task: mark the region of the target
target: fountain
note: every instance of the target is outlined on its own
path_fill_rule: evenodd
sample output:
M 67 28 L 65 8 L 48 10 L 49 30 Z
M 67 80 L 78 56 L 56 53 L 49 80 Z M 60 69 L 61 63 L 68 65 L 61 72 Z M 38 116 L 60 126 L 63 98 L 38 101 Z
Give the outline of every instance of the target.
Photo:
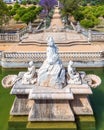
M 58 129 L 58 127 L 61 129 L 77 130 L 77 127 L 83 128 L 81 127 L 83 126 L 78 126 L 79 124 L 77 122 L 80 122 L 82 115 L 86 120 L 86 116 L 91 117 L 91 122 L 92 120 L 93 124 L 89 130 L 91 130 L 91 128 L 95 129 L 95 122 L 93 114 L 93 111 L 88 98 L 88 95 L 92 94 L 91 86 L 97 87 L 101 82 L 100 78 L 98 76 L 92 75 L 88 75 L 87 76 L 85 72 L 79 72 L 73 67 L 74 63 L 70 60 L 67 69 L 65 69 L 60 58 L 59 57 L 58 51 L 58 47 L 56 46 L 52 37 L 48 37 L 47 40 L 47 48 L 46 59 L 38 70 L 35 69 L 35 66 L 33 62 L 29 62 L 28 72 L 20 72 L 15 79 L 15 81 L 12 89 L 11 90 L 10 94 L 15 95 L 16 95 L 13 105 L 10 112 L 9 127 L 11 129 L 17 128 L 16 121 L 18 125 L 18 127 L 28 130 L 32 129 L 32 130 L 44 128 L 44 129 L 48 128 L 49 129 Z M 95 80 L 96 84 L 93 84 Z M 45 125 L 48 123 L 50 125 Z M 78 121 L 76 122 L 77 119 Z

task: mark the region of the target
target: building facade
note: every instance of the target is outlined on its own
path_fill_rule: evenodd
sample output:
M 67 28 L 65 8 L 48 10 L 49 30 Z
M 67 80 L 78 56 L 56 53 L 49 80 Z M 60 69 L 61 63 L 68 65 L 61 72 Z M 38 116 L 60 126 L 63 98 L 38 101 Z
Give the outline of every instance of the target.
M 20 3 L 22 0 L 4 0 L 4 2 L 9 3 L 15 3 L 17 1 Z

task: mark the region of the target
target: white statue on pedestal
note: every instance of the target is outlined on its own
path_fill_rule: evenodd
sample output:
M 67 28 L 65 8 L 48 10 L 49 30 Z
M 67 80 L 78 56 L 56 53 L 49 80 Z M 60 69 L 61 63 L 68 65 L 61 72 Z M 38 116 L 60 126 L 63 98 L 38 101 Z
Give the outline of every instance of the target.
M 47 40 L 47 46 L 48 44 L 47 51 L 47 60 L 49 64 L 54 64 L 59 58 L 58 53 L 58 49 L 54 42 L 53 38 L 51 37 L 50 36 Z
M 22 84 L 34 84 L 36 81 L 36 71 L 35 66 L 33 62 L 34 61 L 30 61 L 29 63 L 28 72 L 26 72 L 23 76 L 22 80 Z
M 69 83 L 67 84 L 81 84 L 81 79 L 80 75 L 73 66 L 73 61 L 69 61 L 68 68 L 68 74 L 70 78 L 69 78 L 67 82 Z
M 49 37 L 47 40 L 47 46 L 48 44 L 47 51 L 47 55 L 46 53 L 47 58 L 46 59 L 41 67 L 38 72 L 38 77 L 37 81 L 39 86 L 59 88 L 63 88 L 63 84 L 65 83 L 65 70 L 60 59 L 59 60 L 58 50 L 57 46 L 56 46 L 52 37 Z
M 77 22 L 76 31 L 79 33 L 81 33 L 81 29 L 80 24 L 81 23 Z

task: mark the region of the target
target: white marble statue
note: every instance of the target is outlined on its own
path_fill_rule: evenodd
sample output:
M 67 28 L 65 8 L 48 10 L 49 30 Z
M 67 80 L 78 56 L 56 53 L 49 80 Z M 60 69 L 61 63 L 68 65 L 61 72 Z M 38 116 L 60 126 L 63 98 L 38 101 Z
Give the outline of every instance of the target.
M 26 73 L 25 72 L 22 78 L 22 84 L 34 84 L 36 81 L 36 71 L 35 66 L 32 60 L 31 62 L 30 60 L 28 70 Z
M 54 64 L 59 58 L 58 53 L 58 49 L 54 42 L 53 38 L 52 37 L 48 37 L 47 40 L 47 45 L 48 45 L 47 49 L 47 53 L 46 57 L 47 55 L 47 60 L 49 64 Z
M 73 61 L 69 61 L 68 68 L 68 72 L 69 78 L 67 82 L 69 83 L 67 84 L 81 84 L 81 79 L 80 75 L 73 66 Z
M 46 53 L 47 58 L 46 59 L 41 67 L 38 72 L 38 77 L 37 81 L 39 86 L 45 86 L 49 87 L 62 88 L 64 83 L 65 83 L 65 69 L 63 67 L 61 60 L 59 59 L 58 50 L 57 46 L 56 46 L 52 37 L 48 37 L 47 40 L 47 46 L 48 44 L 47 51 L 47 55 Z
M 78 22 L 76 27 L 76 31 L 79 33 L 81 33 L 81 27 L 79 22 Z

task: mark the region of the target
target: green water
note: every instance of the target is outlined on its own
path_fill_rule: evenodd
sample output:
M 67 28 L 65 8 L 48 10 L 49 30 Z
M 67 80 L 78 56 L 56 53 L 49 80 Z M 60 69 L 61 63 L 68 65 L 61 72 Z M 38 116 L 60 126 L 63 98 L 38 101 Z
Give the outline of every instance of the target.
M 80 69 L 86 71 L 86 73 L 96 74 L 96 75 L 100 76 L 101 80 L 102 78 L 102 83 L 98 88 L 94 89 L 93 90 L 93 95 L 90 96 L 90 100 L 93 108 L 96 120 L 96 130 L 104 130 L 104 68 L 99 68 L 95 69 Z M 9 116 L 9 112 L 13 102 L 14 98 L 14 96 L 9 94 L 10 90 L 11 89 L 4 89 L 1 85 L 0 83 L 0 130 L 7 130 L 8 125 L 7 124 Z M 24 70 L 18 69 L 4 69 L 0 68 L 0 82 L 1 80 L 5 75 L 12 74 L 18 74 L 18 72 Z

